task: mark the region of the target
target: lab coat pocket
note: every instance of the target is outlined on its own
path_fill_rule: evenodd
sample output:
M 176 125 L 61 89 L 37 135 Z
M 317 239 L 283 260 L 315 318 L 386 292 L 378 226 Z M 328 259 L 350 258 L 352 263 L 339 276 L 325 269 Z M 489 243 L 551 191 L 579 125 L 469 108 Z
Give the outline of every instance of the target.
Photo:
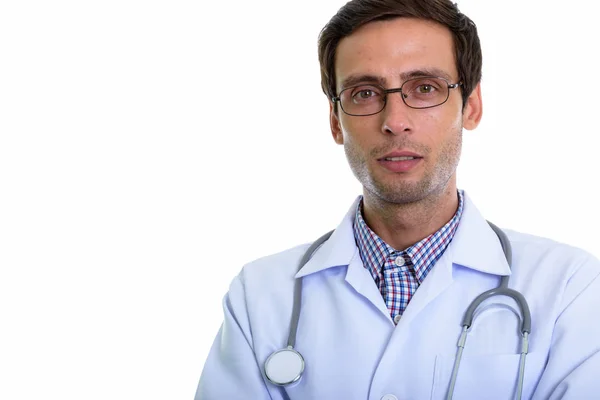
M 498 354 L 488 355 L 463 355 L 460 364 L 453 394 L 453 399 L 460 400 L 469 399 L 506 400 L 515 398 L 515 394 L 519 370 L 520 354 Z M 435 362 L 433 386 L 431 400 L 445 399 L 448 393 L 455 357 L 450 355 L 437 355 Z M 523 398 L 527 398 L 525 387 L 523 391 Z

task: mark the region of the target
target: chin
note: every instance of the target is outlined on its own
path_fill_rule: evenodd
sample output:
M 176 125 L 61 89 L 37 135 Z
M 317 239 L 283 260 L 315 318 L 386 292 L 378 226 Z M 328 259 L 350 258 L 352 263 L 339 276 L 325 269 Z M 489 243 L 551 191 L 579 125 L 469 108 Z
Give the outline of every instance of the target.
M 387 180 L 363 182 L 364 187 L 368 193 L 386 202 L 397 204 L 404 204 L 418 202 L 428 198 L 439 198 L 448 188 L 448 182 L 434 182 L 428 179 L 396 179 L 392 181 Z
M 396 185 L 392 186 L 388 185 L 375 185 L 366 190 L 376 197 L 388 203 L 403 204 L 417 202 L 427 197 L 430 192 L 418 182 L 410 184 Z

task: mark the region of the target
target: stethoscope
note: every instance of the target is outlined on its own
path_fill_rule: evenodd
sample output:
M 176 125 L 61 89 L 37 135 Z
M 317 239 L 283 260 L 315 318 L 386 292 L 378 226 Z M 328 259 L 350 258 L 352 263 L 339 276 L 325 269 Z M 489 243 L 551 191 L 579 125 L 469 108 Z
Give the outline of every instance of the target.
M 522 336 L 520 361 L 516 394 L 516 398 L 520 400 L 522 393 L 525 361 L 528 350 L 528 336 L 531 332 L 531 316 L 527 302 L 521 293 L 515 290 L 508 288 L 509 276 L 503 276 L 498 287 L 484 292 L 474 299 L 467 309 L 462 321 L 463 330 L 458 341 L 458 347 L 447 396 L 447 400 L 451 400 L 453 395 L 461 358 L 466 342 L 468 330 L 472 325 L 475 311 L 480 304 L 491 297 L 500 295 L 509 297 L 515 300 L 520 309 L 522 318 L 521 327 Z M 271 354 L 265 362 L 264 368 L 267 379 L 272 383 L 279 386 L 286 386 L 299 381 L 305 369 L 305 362 L 303 357 L 298 351 L 294 349 L 301 307 L 302 279 L 295 280 L 294 295 L 294 301 L 287 347 Z M 512 250 L 509 240 L 502 230 L 488 221 L 488 223 L 500 240 L 508 265 L 512 268 Z M 333 230 L 316 240 L 304 254 L 299 264 L 301 269 L 309 260 L 313 254 L 331 235 Z

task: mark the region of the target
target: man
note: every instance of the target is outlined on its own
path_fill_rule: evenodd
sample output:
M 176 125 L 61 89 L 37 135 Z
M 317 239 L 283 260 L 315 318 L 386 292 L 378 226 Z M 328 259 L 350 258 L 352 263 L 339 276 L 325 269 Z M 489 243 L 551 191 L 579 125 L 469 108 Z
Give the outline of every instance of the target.
M 535 399 L 596 399 L 600 390 L 600 263 L 584 251 L 541 238 L 506 230 L 513 256 L 504 254 L 502 236 L 487 223 L 465 192 L 456 189 L 456 170 L 460 156 L 463 129 L 476 129 L 482 115 L 480 46 L 475 25 L 448 0 L 353 0 L 340 9 L 320 34 L 319 47 L 323 89 L 330 100 L 330 123 L 334 141 L 343 146 L 352 169 L 364 190 L 330 238 L 307 254 L 308 244 L 251 262 L 233 281 L 224 301 L 225 320 L 208 357 L 195 399 L 448 399 L 509 399 L 519 395 Z M 474 310 L 475 320 L 462 325 L 464 313 L 480 294 L 504 284 L 508 276 L 508 288 L 522 294 L 527 304 L 520 304 L 515 293 L 487 298 Z M 469 327 L 466 343 L 460 334 Z M 290 343 L 294 349 L 278 353 Z

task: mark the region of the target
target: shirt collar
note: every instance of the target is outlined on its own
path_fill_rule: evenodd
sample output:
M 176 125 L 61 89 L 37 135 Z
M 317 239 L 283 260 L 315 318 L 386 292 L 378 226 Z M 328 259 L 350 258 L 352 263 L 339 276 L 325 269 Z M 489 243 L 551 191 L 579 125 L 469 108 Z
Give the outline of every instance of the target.
M 362 215 L 362 200 L 357 207 L 354 220 L 354 235 L 361 258 L 365 267 L 376 280 L 380 270 L 388 258 L 403 255 L 409 256 L 412 262 L 416 278 L 421 284 L 427 274 L 449 245 L 459 224 L 464 206 L 463 193 L 458 191 L 458 207 L 454 215 L 442 228 L 404 250 L 398 250 L 393 248 L 377 235 L 366 223 Z

